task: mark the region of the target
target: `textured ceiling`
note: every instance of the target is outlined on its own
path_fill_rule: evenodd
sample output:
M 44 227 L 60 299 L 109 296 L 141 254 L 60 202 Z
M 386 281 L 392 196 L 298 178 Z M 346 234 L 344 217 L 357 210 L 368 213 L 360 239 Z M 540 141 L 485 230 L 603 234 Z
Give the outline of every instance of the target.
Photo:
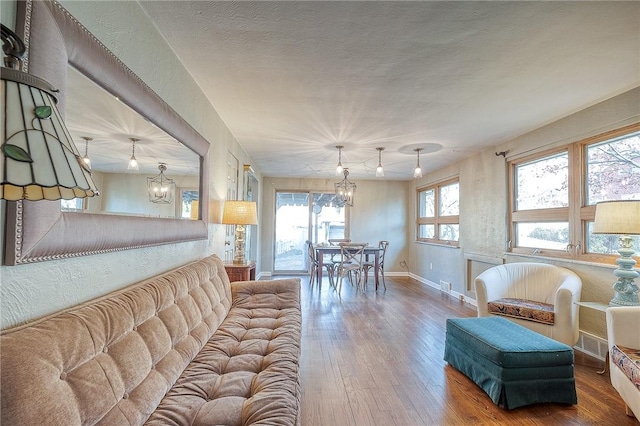
M 345 145 L 342 158 L 354 178 L 374 178 L 378 147 L 385 147 L 382 157 L 386 179 L 410 179 L 415 165 L 414 146 L 442 147 L 421 157 L 423 170 L 434 170 L 640 85 L 640 2 L 227 2 L 205 1 L 139 1 L 141 5 L 257 166 L 267 176 L 332 177 L 337 163 L 336 145 Z

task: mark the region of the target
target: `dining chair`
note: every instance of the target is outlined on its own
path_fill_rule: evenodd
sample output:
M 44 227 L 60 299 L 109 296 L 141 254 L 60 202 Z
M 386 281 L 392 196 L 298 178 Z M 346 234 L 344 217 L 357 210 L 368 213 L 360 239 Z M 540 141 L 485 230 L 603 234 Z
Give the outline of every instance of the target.
M 386 283 L 384 277 L 384 261 L 387 249 L 389 245 L 389 241 L 381 240 L 377 246 L 382 249 L 381 253 L 379 254 L 378 271 L 375 271 L 375 261 L 367 261 L 363 264 L 364 274 L 364 286 L 366 287 L 367 282 L 368 278 L 368 273 L 370 269 L 374 269 L 374 279 L 376 274 L 380 274 L 385 290 L 386 290 Z
M 333 286 L 334 284 L 332 277 L 333 274 L 337 268 L 337 266 L 340 262 L 340 253 L 334 253 L 329 256 L 329 262 L 322 263 L 324 265 L 328 265 L 327 268 L 332 268 L 332 273 L 330 281 Z M 351 238 L 334 238 L 327 240 L 330 246 L 338 246 L 343 243 L 351 243 Z
M 311 241 L 307 240 L 305 242 L 307 246 L 309 263 L 309 273 L 310 271 L 309 280 L 310 288 L 313 289 L 314 281 L 318 281 L 317 278 L 319 263 L 317 259 L 315 247 Z M 327 275 L 332 286 L 334 285 L 333 280 L 333 276 L 334 268 L 332 264 L 323 263 L 323 267 L 327 270 Z M 321 289 L 321 282 L 318 282 L 318 288 Z
M 339 294 L 340 294 L 344 277 L 348 275 L 352 286 L 354 283 L 354 274 L 355 276 L 355 283 L 356 289 L 362 288 L 363 268 L 363 263 L 364 251 L 367 246 L 367 243 L 340 243 L 340 262 L 337 264 L 335 272 L 336 276 L 336 288 Z

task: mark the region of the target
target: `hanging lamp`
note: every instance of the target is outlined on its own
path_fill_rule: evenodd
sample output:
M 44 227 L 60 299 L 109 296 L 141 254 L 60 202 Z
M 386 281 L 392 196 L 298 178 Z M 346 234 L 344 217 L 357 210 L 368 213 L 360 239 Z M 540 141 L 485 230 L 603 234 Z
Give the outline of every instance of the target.
M 354 199 L 356 188 L 356 184 L 352 182 L 348 179 L 349 172 L 347 168 L 344 168 L 343 171 L 344 178 L 341 182 L 336 182 L 334 185 L 336 196 L 336 201 L 341 205 L 345 205 L 354 206 Z
M 167 177 L 164 173 L 167 169 L 166 164 L 160 162 L 158 168 L 160 172 L 157 176 L 147 178 L 148 193 L 149 201 L 160 204 L 170 204 L 173 202 L 176 186 L 174 180 Z
M 82 137 L 83 140 L 85 140 L 85 152 L 83 158 L 82 156 L 82 160 L 88 169 L 91 170 L 91 161 L 89 156 L 88 155 L 88 145 L 89 141 L 93 140 L 92 138 L 88 137 Z
M 130 170 L 139 170 L 139 164 L 135 157 L 135 143 L 140 140 L 137 138 L 130 138 L 128 139 L 132 141 L 132 154 L 129 161 L 127 169 Z
M 415 148 L 414 150 L 417 154 L 417 161 L 413 176 L 415 178 L 421 178 L 423 177 L 422 170 L 420 164 L 420 152 L 424 149 L 422 148 Z
M 335 147 L 338 149 L 339 155 L 338 163 L 336 169 L 336 175 L 342 175 L 344 169 L 341 162 L 341 152 L 344 147 L 345 146 L 339 145 Z
M 377 147 L 376 150 L 378 150 L 378 156 L 379 160 L 375 175 L 377 177 L 384 177 L 384 171 L 383 167 L 381 163 L 381 152 L 386 148 L 381 147 Z

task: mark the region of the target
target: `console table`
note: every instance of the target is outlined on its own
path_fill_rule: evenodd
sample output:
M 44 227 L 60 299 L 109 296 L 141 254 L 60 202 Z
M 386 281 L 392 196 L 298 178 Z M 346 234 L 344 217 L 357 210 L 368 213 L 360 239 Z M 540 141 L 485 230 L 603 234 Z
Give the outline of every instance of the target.
M 243 264 L 239 264 L 230 262 L 225 262 L 224 266 L 228 276 L 231 282 L 240 281 L 251 281 L 255 280 L 256 272 L 256 261 L 250 261 Z

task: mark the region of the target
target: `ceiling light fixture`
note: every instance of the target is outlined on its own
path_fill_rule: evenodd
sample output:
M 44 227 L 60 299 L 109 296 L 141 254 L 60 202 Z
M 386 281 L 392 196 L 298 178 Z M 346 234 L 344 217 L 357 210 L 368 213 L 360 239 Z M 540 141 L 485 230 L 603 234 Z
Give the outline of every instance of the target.
M 24 200 L 52 200 L 82 198 L 98 195 L 98 191 L 88 169 L 79 154 L 76 146 L 56 106 L 57 100 L 53 94 L 56 90 L 46 81 L 21 71 L 22 61 L 26 54 L 26 48 L 22 40 L 5 25 L 1 25 L 1 37 L 5 56 L 1 74 L 0 98 L 2 102 L 0 122 L 3 127 L 0 152 L 0 199 L 13 201 Z
M 422 170 L 420 164 L 420 152 L 424 149 L 422 148 L 415 148 L 414 150 L 417 154 L 417 161 L 413 176 L 415 178 L 421 178 L 423 177 Z
M 381 163 L 381 152 L 386 148 L 381 147 L 377 147 L 376 150 L 378 150 L 378 154 L 379 160 L 378 167 L 377 165 L 375 176 L 378 177 L 384 177 L 384 172 L 383 167 Z
M 129 161 L 127 169 L 130 170 L 139 170 L 139 164 L 135 157 L 135 143 L 140 140 L 137 138 L 130 138 L 128 139 L 132 141 L 132 154 Z
M 337 202 L 341 205 L 345 205 L 354 206 L 354 199 L 356 188 L 356 184 L 352 182 L 348 179 L 349 172 L 347 168 L 344 168 L 343 171 L 344 179 L 341 181 L 334 184 Z
M 91 161 L 88 155 L 88 145 L 89 141 L 93 140 L 92 138 L 88 137 L 83 137 L 81 138 L 85 140 L 85 152 L 83 158 L 82 156 L 82 160 L 88 169 L 91 170 Z
M 338 163 L 336 169 L 336 175 L 342 175 L 344 169 L 341 162 L 341 152 L 344 147 L 345 146 L 339 145 L 335 147 L 337 148 L 339 152 L 339 156 Z
M 156 177 L 148 177 L 147 181 L 149 201 L 160 204 L 170 204 L 173 202 L 176 186 L 174 180 L 167 177 L 164 173 L 167 169 L 166 164 L 160 162 L 158 168 L 160 172 Z

